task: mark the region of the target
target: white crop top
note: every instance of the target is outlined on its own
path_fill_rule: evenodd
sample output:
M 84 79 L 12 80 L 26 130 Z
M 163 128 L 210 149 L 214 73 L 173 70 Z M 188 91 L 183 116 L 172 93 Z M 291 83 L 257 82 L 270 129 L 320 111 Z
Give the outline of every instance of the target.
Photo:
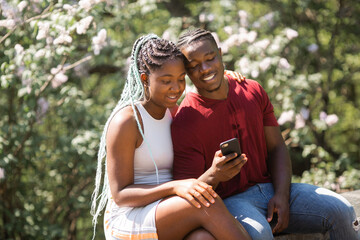
M 143 123 L 145 139 L 139 147 L 135 149 L 134 162 L 134 184 L 147 184 L 152 185 L 157 184 L 156 168 L 150 154 L 150 150 L 158 169 L 159 183 L 167 182 L 172 180 L 172 174 L 173 156 L 174 158 L 170 126 L 172 121 L 172 117 L 168 108 L 163 118 L 159 120 L 153 118 L 139 102 L 136 106 L 140 114 Z

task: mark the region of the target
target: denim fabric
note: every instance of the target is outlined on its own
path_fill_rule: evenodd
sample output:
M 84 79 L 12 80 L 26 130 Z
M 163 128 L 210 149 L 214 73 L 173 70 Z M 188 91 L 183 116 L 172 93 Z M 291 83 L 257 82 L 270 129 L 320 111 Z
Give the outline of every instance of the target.
M 331 240 L 356 240 L 360 239 L 360 231 L 356 232 L 351 224 L 356 218 L 354 210 L 350 203 L 344 197 L 329 190 L 312 185 L 300 183 L 291 183 L 290 200 L 290 219 L 288 228 L 283 232 L 292 233 L 324 233 L 329 231 Z M 229 210 L 242 224 L 251 236 L 253 240 L 263 240 L 274 239 L 271 227 L 275 226 L 275 221 L 269 224 L 266 219 L 267 215 L 267 204 L 274 194 L 273 184 L 269 183 L 262 183 L 254 186 L 243 192 L 225 199 L 224 202 Z

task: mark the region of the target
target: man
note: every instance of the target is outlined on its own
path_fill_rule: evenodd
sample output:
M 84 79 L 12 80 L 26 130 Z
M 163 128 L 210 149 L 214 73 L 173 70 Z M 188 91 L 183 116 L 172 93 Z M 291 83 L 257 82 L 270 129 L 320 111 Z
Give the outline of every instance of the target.
M 196 92 L 189 92 L 181 104 L 172 124 L 172 136 L 174 148 L 174 179 L 197 178 L 213 186 L 223 199 L 230 212 L 241 222 L 253 239 L 273 239 L 273 233 L 286 232 L 330 232 L 331 239 L 358 239 L 358 233 L 353 229 L 352 224 L 356 217 L 353 209 L 349 202 L 339 195 L 328 190 L 307 184 L 291 184 L 291 165 L 290 158 L 273 111 L 273 107 L 264 89 L 256 82 L 252 80 L 246 80 L 240 83 L 236 81 L 229 75 L 224 75 L 224 68 L 221 52 L 210 32 L 200 29 L 195 29 L 184 34 L 179 38 L 178 46 L 187 59 L 186 66 L 186 71 L 196 88 Z M 219 149 L 219 144 L 224 141 L 235 137 L 239 139 L 243 154 L 239 156 L 232 154 L 223 157 Z

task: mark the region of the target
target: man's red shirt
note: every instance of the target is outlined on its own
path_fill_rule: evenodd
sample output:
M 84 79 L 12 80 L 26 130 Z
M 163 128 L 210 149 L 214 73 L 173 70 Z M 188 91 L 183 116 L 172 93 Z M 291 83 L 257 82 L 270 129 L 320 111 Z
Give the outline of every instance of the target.
M 257 183 L 262 183 L 271 181 L 267 166 L 267 151 L 264 132 L 264 126 L 279 126 L 273 112 L 273 107 L 264 89 L 255 81 L 248 79 L 240 83 L 235 80 L 231 76 L 227 76 L 229 80 L 229 90 L 227 99 L 223 100 L 219 100 L 209 99 L 192 92 L 188 93 L 182 102 L 174 119 L 172 125 L 172 137 L 174 149 L 174 164 L 173 169 L 174 179 L 198 178 L 201 175 L 211 166 L 215 152 L 219 149 L 219 144 L 224 141 L 236 137 L 239 139 L 242 151 L 247 155 L 248 161 L 243 167 L 240 173 L 229 181 L 220 183 L 216 190 L 219 195 L 224 198 L 243 191 Z

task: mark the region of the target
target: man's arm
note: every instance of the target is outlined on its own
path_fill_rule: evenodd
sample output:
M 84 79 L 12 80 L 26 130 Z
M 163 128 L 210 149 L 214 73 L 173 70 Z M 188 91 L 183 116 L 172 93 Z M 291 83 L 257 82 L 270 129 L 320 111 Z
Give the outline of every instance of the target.
M 292 172 L 290 157 L 287 149 L 278 126 L 265 126 L 264 129 L 267 148 L 268 154 L 268 167 L 271 175 L 275 193 L 273 198 L 269 201 L 268 208 L 268 219 L 269 223 L 272 219 L 274 211 L 278 214 L 278 222 L 272 232 L 280 232 L 285 229 L 288 225 L 289 219 L 289 206 L 290 188 Z

